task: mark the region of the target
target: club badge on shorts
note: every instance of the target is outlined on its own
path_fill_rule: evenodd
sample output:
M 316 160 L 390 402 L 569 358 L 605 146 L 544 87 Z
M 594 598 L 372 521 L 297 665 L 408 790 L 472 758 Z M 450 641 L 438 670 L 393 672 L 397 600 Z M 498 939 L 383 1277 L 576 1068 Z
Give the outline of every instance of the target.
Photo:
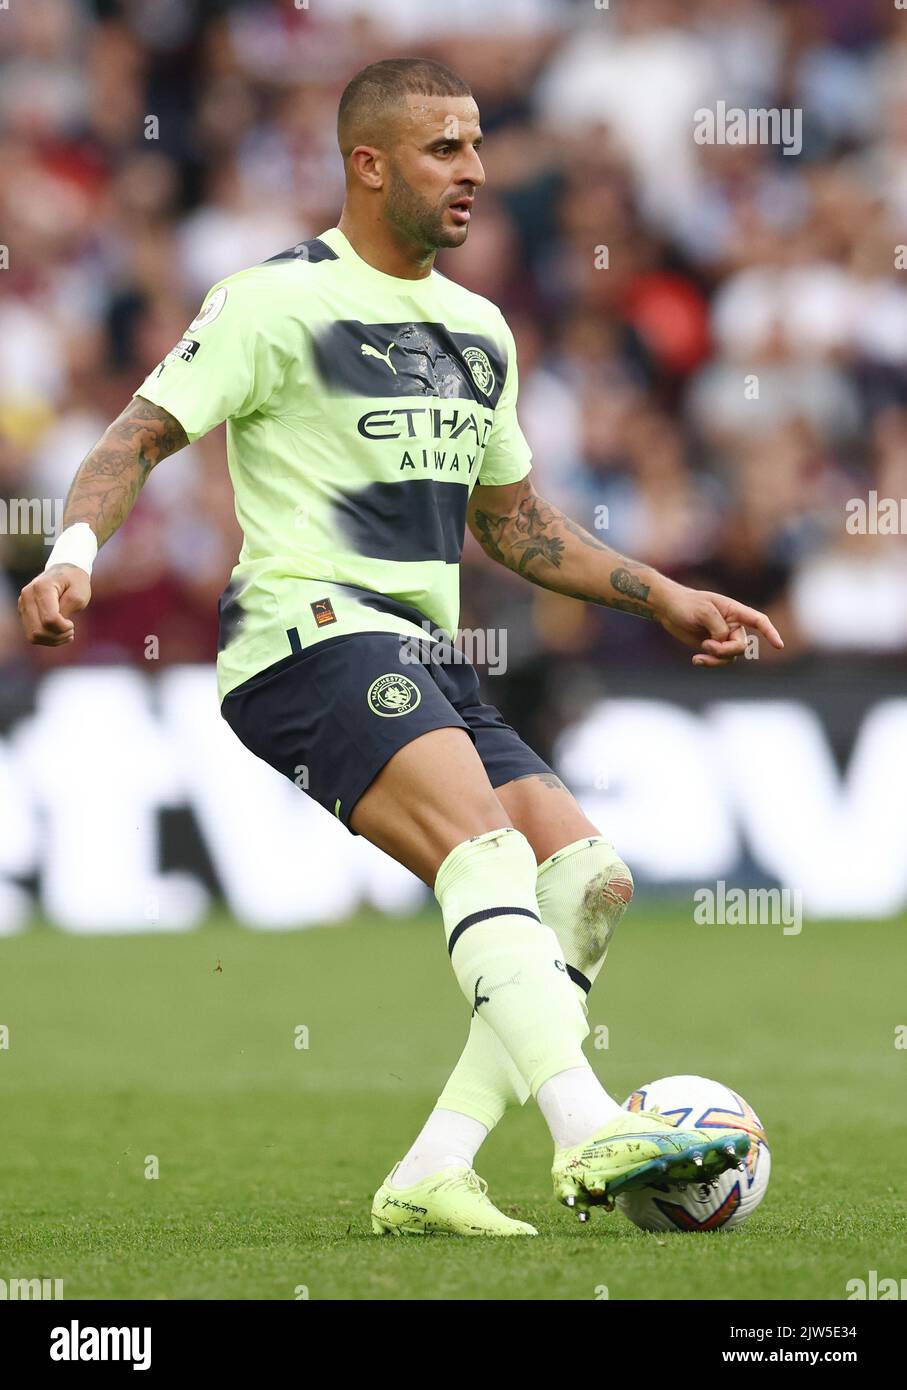
M 376 679 L 369 688 L 367 696 L 368 704 L 374 714 L 384 717 L 394 717 L 406 714 L 416 709 L 421 700 L 421 692 L 418 686 L 407 676 L 397 673 L 388 673 Z

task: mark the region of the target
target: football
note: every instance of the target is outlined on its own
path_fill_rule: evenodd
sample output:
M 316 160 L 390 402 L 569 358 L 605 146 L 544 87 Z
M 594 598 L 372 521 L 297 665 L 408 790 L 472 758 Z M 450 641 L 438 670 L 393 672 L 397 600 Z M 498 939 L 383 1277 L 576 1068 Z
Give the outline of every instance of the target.
M 750 1146 L 743 1171 L 731 1169 L 709 1184 L 696 1184 L 680 1187 L 664 1183 L 641 1188 L 616 1198 L 618 1207 L 633 1223 L 645 1230 L 693 1232 L 728 1231 L 741 1226 L 761 1202 L 767 1188 L 771 1166 L 770 1150 L 762 1123 L 750 1105 L 736 1092 L 716 1081 L 693 1075 L 677 1075 L 656 1080 L 632 1092 L 624 1103 L 625 1109 L 654 1111 L 678 1127 L 743 1129 L 750 1137 Z

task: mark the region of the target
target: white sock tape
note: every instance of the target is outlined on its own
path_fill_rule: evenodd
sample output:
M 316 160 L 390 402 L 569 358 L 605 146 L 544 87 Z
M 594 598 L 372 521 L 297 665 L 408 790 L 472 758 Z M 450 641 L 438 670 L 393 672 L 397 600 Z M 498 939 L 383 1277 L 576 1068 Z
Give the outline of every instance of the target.
M 81 568 L 90 576 L 98 548 L 98 540 L 88 523 L 80 522 L 71 525 L 64 529 L 55 542 L 45 566 L 45 570 L 56 564 L 70 564 Z

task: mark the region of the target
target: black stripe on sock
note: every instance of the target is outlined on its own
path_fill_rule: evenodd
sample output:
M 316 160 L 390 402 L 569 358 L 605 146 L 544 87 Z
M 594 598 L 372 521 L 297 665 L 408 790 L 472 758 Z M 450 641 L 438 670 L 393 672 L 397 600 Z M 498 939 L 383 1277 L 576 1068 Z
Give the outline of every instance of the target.
M 587 995 L 590 991 L 593 983 L 576 968 L 569 965 L 566 967 L 568 976 L 574 984 L 578 985 Z
M 518 907 L 500 907 L 482 910 L 465 917 L 455 927 L 451 933 L 448 943 L 448 948 L 450 955 L 458 939 L 467 928 L 481 921 L 496 917 L 513 915 L 526 916 L 541 924 L 541 919 L 529 909 Z

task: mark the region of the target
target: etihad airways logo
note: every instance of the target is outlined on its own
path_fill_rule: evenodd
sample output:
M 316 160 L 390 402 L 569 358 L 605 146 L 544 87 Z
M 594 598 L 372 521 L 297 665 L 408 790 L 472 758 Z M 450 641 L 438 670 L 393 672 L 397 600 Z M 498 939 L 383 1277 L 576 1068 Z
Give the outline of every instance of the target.
M 406 438 L 456 439 L 465 434 L 471 434 L 476 447 L 484 448 L 493 425 L 494 415 L 489 408 L 481 420 L 472 409 L 412 406 L 368 411 L 357 421 L 357 431 L 366 439 L 379 441 Z M 417 417 L 428 417 L 417 421 Z

